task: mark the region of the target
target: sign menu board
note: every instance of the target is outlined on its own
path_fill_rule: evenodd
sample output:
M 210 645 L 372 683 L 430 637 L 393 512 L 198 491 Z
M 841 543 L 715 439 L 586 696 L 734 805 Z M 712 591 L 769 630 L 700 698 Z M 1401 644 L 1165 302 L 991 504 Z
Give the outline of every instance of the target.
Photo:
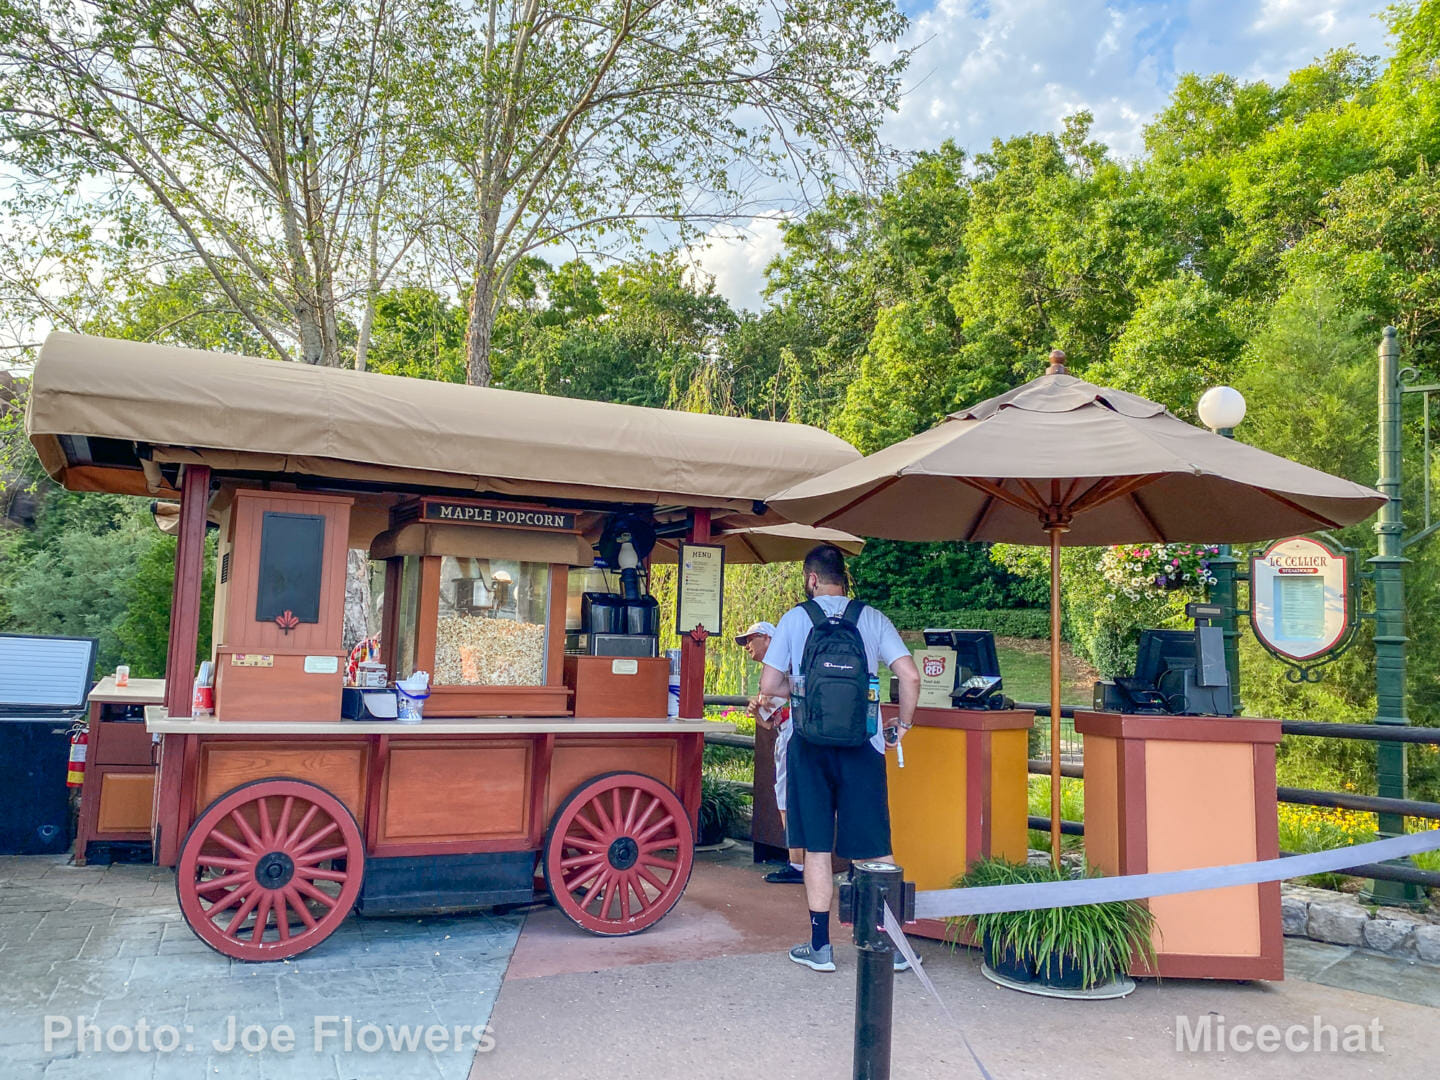
M 1294 537 L 1279 541 L 1251 562 L 1252 625 L 1258 638 L 1276 655 L 1298 661 L 1312 659 L 1333 649 L 1344 637 L 1351 623 L 1348 560 L 1318 540 L 1306 537 Z
M 679 547 L 677 592 L 678 596 L 676 632 L 683 635 L 702 627 L 711 635 L 720 634 L 723 611 L 723 576 L 724 546 L 681 543 Z

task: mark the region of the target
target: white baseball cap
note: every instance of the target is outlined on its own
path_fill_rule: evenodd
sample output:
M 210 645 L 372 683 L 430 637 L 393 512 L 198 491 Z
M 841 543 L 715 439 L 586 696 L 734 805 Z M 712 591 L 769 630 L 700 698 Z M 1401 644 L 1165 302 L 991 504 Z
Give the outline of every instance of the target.
M 744 633 L 737 635 L 735 639 L 737 643 L 743 646 L 751 636 L 759 634 L 774 638 L 776 631 L 775 625 L 767 621 L 756 621 Z

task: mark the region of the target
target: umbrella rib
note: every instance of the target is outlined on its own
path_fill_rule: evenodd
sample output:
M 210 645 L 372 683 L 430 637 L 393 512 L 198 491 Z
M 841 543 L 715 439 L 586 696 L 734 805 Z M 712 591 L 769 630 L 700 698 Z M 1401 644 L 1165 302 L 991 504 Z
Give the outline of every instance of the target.
M 1109 489 L 1099 492 L 1088 498 L 1089 492 L 1069 508 L 1072 514 L 1094 509 L 1101 505 L 1126 495 L 1160 478 L 1164 473 L 1153 473 L 1129 478 Z
M 1164 543 L 1164 536 L 1150 513 L 1142 503 L 1137 492 L 1131 492 L 1129 497 L 1132 503 L 1150 529 L 1156 542 Z
M 965 541 L 972 542 L 975 536 L 984 525 L 997 501 L 993 496 L 987 494 L 976 517 L 964 535 Z
M 1026 479 L 1017 478 L 1017 482 L 1023 487 L 1026 492 L 1035 502 L 1038 506 L 1054 506 L 1053 500 L 1048 502 L 1037 488 Z
M 1291 509 L 1308 516 L 1329 528 L 1335 529 L 1343 527 L 1340 524 L 1272 491 L 1257 487 L 1256 490 Z
M 1029 504 L 1004 489 L 999 483 L 971 477 L 957 477 L 952 478 L 963 484 L 971 486 L 1012 507 L 1027 513 L 1043 513 L 1045 509 L 1043 503 L 1036 505 Z
M 899 480 L 899 476 L 892 476 L 885 479 L 881 484 L 861 494 L 835 511 L 816 520 L 813 524 L 818 527 L 824 525 L 850 510 L 862 501 L 875 497 Z

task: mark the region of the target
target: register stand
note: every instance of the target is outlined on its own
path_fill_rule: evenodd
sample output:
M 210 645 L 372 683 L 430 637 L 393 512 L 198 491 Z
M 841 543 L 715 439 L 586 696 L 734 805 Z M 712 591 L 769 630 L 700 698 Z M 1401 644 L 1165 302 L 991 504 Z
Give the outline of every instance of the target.
M 887 753 L 887 775 L 894 857 L 918 890 L 947 889 L 978 858 L 989 855 L 1023 863 L 1028 851 L 1027 821 L 1028 733 L 1034 721 L 1034 711 L 1017 709 L 989 710 L 922 707 L 916 709 L 913 727 L 903 739 L 907 766 L 900 770 L 895 753 Z M 921 919 L 906 932 L 938 939 L 954 938 L 943 920 Z M 884 705 L 881 714 L 891 723 L 898 713 L 894 705 Z
M 1140 715 L 1076 710 L 1074 727 L 1084 738 L 1086 861 L 1109 875 L 1136 875 L 1278 858 L 1275 751 L 1282 734 L 1279 720 L 1204 716 Z M 1165 977 L 1281 980 L 1285 971 L 1279 883 L 1274 882 L 1151 898 L 1147 903 L 1155 916 L 1156 970 L 1134 961 L 1130 973 Z
M 913 728 L 904 736 L 905 768 L 901 769 L 895 752 L 887 753 L 887 778 L 894 856 L 918 890 L 948 889 L 978 859 L 989 855 L 1023 863 L 1028 852 L 1028 735 L 1035 717 L 1033 710 L 997 707 L 1009 703 L 998 693 L 1001 684 L 992 635 L 982 630 L 925 630 L 926 647 L 914 655 L 923 680 Z M 921 920 L 906 931 L 938 939 L 954 939 L 944 920 Z M 887 724 L 897 720 L 898 705 L 882 705 L 882 717 Z

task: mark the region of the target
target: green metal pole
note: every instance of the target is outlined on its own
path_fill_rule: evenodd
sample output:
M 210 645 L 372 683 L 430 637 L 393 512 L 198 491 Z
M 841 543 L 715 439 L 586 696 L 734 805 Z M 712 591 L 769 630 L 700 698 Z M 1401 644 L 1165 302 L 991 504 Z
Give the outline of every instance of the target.
M 1230 544 L 1221 544 L 1216 556 L 1210 560 L 1210 569 L 1217 582 L 1208 589 L 1209 600 L 1224 609 L 1225 614 L 1218 621 L 1223 633 L 1225 662 L 1229 681 L 1229 690 L 1233 715 L 1241 716 L 1239 642 L 1240 634 L 1238 616 L 1238 588 L 1237 584 L 1239 560 L 1234 558 Z M 1226 438 L 1234 439 L 1234 428 L 1218 428 L 1215 433 Z
M 1378 554 L 1370 559 L 1375 589 L 1375 639 L 1377 695 L 1376 724 L 1409 725 L 1406 703 L 1406 621 L 1403 571 L 1409 560 L 1403 556 L 1401 422 L 1401 388 L 1399 376 L 1399 347 L 1394 327 L 1386 327 L 1379 350 L 1379 478 L 1376 486 L 1387 497 L 1374 528 L 1378 542 Z M 1377 788 L 1382 797 L 1407 798 L 1406 746 L 1402 743 L 1377 743 Z M 1367 899 L 1384 904 L 1416 906 L 1424 902 L 1419 886 L 1371 879 L 1364 890 Z M 1378 824 L 1381 838 L 1404 834 L 1403 816 L 1395 814 L 1380 814 Z

